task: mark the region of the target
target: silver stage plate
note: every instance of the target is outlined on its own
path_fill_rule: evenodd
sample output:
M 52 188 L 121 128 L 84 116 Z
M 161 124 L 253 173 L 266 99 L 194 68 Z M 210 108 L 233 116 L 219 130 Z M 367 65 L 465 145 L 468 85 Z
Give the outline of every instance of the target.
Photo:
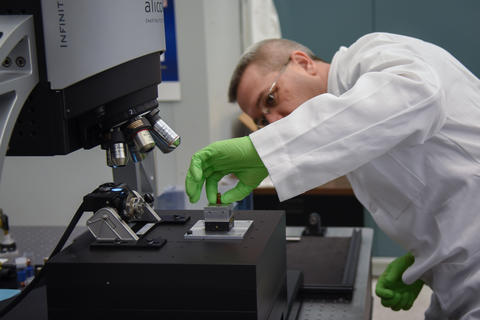
M 235 220 L 234 225 L 230 231 L 205 231 L 204 220 L 198 220 L 192 227 L 189 232 L 185 233 L 184 238 L 187 240 L 238 240 L 243 239 L 250 227 L 253 223 L 253 220 Z

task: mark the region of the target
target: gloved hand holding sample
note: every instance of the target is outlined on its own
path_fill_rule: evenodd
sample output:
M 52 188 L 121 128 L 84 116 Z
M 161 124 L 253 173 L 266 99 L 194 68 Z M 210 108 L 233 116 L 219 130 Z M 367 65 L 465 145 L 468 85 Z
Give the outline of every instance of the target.
M 383 306 L 388 307 L 395 311 L 399 311 L 400 309 L 409 310 L 422 289 L 424 283 L 422 280 L 418 280 L 409 285 L 405 284 L 402 280 L 403 273 L 413 264 L 415 259 L 411 253 L 409 253 L 404 256 L 398 258 L 389 264 L 384 272 L 378 280 L 376 287 L 376 295 L 381 298 L 381 302 Z
M 190 202 L 194 203 L 199 200 L 202 188 L 205 181 L 207 198 L 210 203 L 216 203 L 216 199 L 218 190 L 218 182 L 227 174 L 234 174 L 239 180 L 238 184 L 232 189 L 222 194 L 221 201 L 226 204 L 241 200 L 251 193 L 253 189 L 257 187 L 268 174 L 268 172 L 260 158 L 253 144 L 248 136 L 244 137 L 225 140 L 215 142 L 195 153 L 192 158 L 185 182 L 186 191 L 189 197 Z

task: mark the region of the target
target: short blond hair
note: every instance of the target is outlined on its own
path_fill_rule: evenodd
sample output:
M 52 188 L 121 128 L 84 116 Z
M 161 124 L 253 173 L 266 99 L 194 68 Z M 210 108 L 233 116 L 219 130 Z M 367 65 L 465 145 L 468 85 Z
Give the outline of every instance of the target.
M 239 84 L 244 72 L 249 65 L 253 64 L 257 64 L 267 72 L 278 70 L 287 62 L 290 55 L 293 51 L 297 50 L 305 52 L 308 56 L 314 60 L 325 61 L 316 56 L 309 48 L 294 41 L 286 39 L 266 39 L 254 44 L 245 51 L 241 57 L 232 75 L 230 82 L 228 93 L 229 102 L 237 102 L 237 92 Z

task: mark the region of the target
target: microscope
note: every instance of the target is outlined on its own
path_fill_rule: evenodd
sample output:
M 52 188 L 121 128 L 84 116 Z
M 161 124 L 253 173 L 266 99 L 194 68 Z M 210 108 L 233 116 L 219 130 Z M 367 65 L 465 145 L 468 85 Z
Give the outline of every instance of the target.
M 124 183 L 118 182 L 103 184 L 84 197 L 67 230 L 45 265 L 45 276 L 48 319 L 121 318 L 149 319 L 155 317 L 170 319 L 284 319 L 287 315 L 285 232 L 285 218 L 282 212 L 239 212 L 234 223 L 232 208 L 216 205 L 205 212 L 189 210 L 158 212 L 152 208 L 153 196 L 141 194 Z M 157 98 L 157 87 L 161 80 L 160 56 L 165 49 L 163 7 L 162 0 L 1 0 L 0 14 L 0 171 L 5 156 L 43 156 L 64 155 L 79 149 L 90 149 L 99 145 L 105 150 L 107 166 L 114 168 L 123 167 L 129 163 L 138 163 L 157 146 L 164 154 L 175 150 L 180 144 L 180 136 L 161 118 Z M 76 238 L 70 246 L 62 247 L 79 218 L 85 212 L 94 213 L 87 221 L 88 231 Z M 204 225 L 225 226 L 225 220 L 229 230 L 207 230 Z

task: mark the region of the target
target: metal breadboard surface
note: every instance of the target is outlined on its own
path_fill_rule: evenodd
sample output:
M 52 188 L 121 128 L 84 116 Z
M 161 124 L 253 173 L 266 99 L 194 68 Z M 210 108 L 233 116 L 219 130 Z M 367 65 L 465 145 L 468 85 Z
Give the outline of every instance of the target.
M 330 285 L 341 284 L 342 282 L 347 256 L 351 238 L 343 237 L 329 237 L 303 236 L 300 242 L 287 242 L 287 261 L 288 269 L 299 270 L 303 271 L 305 284 L 319 284 Z
M 306 236 L 302 237 L 300 241 L 287 243 L 287 265 L 289 269 L 298 270 L 303 271 L 304 282 L 300 292 L 305 296 L 312 296 L 333 299 L 344 299 L 351 300 L 353 295 L 355 277 L 361 241 L 361 230 L 354 230 L 351 237 L 336 237 Z

